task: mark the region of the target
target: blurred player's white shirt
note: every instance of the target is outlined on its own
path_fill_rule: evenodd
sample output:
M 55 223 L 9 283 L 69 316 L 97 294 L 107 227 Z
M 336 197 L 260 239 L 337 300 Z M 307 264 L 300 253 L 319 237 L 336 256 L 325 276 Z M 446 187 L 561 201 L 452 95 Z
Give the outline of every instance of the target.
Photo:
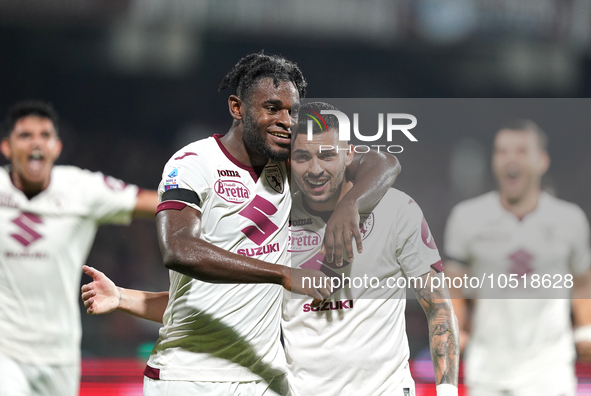
M 81 329 L 79 314 L 79 288 L 83 265 L 91 248 L 97 228 L 100 223 L 129 223 L 135 206 L 138 188 L 107 176 L 70 166 L 55 166 L 52 170 L 50 183 L 48 188 L 29 200 L 11 181 L 8 167 L 0 168 L 0 290 L 0 352 L 22 362 L 36 364 L 71 364 L 79 361 Z
M 496 284 L 499 274 L 516 274 L 520 277 L 527 273 L 528 291 L 539 297 L 549 296 L 544 299 L 504 299 L 500 289 L 493 290 L 497 299 L 484 299 L 473 290 L 467 290 L 468 296 L 476 298 L 469 345 L 466 354 L 466 373 L 468 385 L 491 384 L 498 388 L 512 388 L 564 364 L 573 364 L 575 356 L 570 314 L 570 289 L 564 286 L 564 274 L 579 275 L 588 270 L 591 260 L 589 249 L 589 226 L 584 213 L 578 206 L 558 199 L 546 193 L 541 194 L 537 208 L 521 220 L 503 208 L 497 191 L 458 204 L 453 210 L 447 223 L 445 237 L 445 252 L 448 257 L 467 266 L 468 275 L 480 277 L 492 273 Z M 530 288 L 533 274 L 543 275 L 552 274 L 552 284 L 563 287 L 559 289 Z M 509 297 L 514 296 L 507 287 L 504 292 Z
M 318 308 L 311 308 L 309 299 L 285 291 L 282 324 L 291 390 L 297 395 L 366 395 L 391 394 L 397 388 L 402 395 L 401 386 L 413 383 L 408 374 L 409 348 L 405 328 L 406 289 L 395 287 L 397 279 L 408 277 L 417 277 L 429 272 L 431 265 L 441 267 L 441 259 L 420 208 L 407 194 L 391 188 L 375 207 L 361 210 L 363 253 L 355 255 L 355 261 L 349 265 L 346 261 L 342 267 L 327 263 L 319 252 L 324 234 L 328 214 L 317 213 L 303 203 L 301 193 L 295 194 L 291 217 L 290 249 L 293 267 L 322 269 L 325 273 L 338 276 L 379 278 L 379 285 L 374 289 L 358 288 L 353 293 L 342 288 Z M 385 282 L 392 277 L 391 288 Z
M 151 373 L 146 376 L 166 380 L 225 382 L 250 381 L 269 378 L 286 373 L 285 359 L 280 340 L 280 317 L 282 286 L 273 284 L 228 284 L 203 282 L 170 270 L 170 295 L 159 337 L 148 363 Z M 286 266 L 287 257 L 288 225 L 291 200 L 285 165 L 270 160 L 258 176 L 254 169 L 239 163 L 219 142 L 220 134 L 188 145 L 175 154 L 165 167 L 159 190 L 160 198 L 165 191 L 176 188 L 192 190 L 198 195 L 201 205 L 189 204 L 201 212 L 201 239 L 231 252 Z

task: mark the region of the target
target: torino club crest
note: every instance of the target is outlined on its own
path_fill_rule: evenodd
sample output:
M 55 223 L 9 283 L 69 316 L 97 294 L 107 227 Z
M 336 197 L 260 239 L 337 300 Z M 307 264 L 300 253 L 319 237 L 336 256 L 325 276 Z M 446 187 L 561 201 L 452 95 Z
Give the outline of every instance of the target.
M 281 171 L 278 165 L 274 164 L 266 167 L 265 171 L 265 175 L 267 183 L 277 192 L 281 194 L 284 188 L 283 183 L 283 179 Z

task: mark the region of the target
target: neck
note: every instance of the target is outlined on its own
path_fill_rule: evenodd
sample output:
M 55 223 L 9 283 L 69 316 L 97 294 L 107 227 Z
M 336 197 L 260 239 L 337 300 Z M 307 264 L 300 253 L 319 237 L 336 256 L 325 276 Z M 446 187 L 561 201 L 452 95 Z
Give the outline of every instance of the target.
M 541 192 L 541 188 L 538 187 L 533 189 L 528 192 L 523 196 L 516 200 L 510 200 L 502 194 L 500 194 L 500 200 L 503 207 L 508 211 L 513 214 L 520 219 L 521 219 L 536 209 L 539 199 Z
M 340 192 L 339 194 L 335 194 L 329 201 L 322 203 L 317 203 L 311 202 L 307 199 L 305 195 L 303 195 L 305 201 L 308 206 L 312 209 L 318 212 L 325 212 L 334 211 L 337 205 L 341 200 L 353 186 L 353 183 L 348 181 L 344 181 L 341 185 Z
M 253 150 L 248 150 L 244 143 L 241 129 L 234 126 L 232 126 L 228 132 L 220 140 L 224 146 L 230 153 L 235 158 L 244 165 L 251 167 L 259 167 L 267 165 L 268 159 L 263 155 L 251 151 Z
M 29 199 L 37 195 L 47 188 L 50 181 L 49 177 L 48 179 L 40 183 L 33 183 L 29 182 L 25 179 L 20 177 L 18 173 L 13 166 L 10 173 L 10 177 L 12 182 L 15 187 L 23 192 Z

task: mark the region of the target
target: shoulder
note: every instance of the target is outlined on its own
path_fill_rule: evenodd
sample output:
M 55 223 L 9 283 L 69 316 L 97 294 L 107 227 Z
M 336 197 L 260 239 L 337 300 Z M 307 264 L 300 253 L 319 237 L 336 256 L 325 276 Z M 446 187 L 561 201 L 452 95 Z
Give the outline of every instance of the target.
M 379 203 L 379 206 L 384 209 L 391 213 L 393 212 L 404 213 L 422 213 L 421 209 L 417 202 L 409 195 L 399 190 L 394 188 L 390 188 L 382 198 Z
M 463 201 L 454 206 L 451 213 L 457 216 L 465 216 L 469 217 L 473 216 L 480 217 L 484 214 L 489 213 L 499 207 L 500 203 L 497 191 L 492 191 L 479 196 Z
M 185 146 L 173 154 L 169 160 L 169 163 L 173 162 L 182 163 L 190 162 L 202 159 L 210 158 L 216 154 L 219 150 L 218 149 L 217 143 L 213 137 L 209 137 L 191 143 Z
M 55 165 L 52 170 L 52 182 L 55 180 L 63 181 L 64 180 L 72 182 L 74 181 L 78 182 L 87 180 L 91 178 L 96 177 L 103 174 L 99 172 L 93 172 L 89 170 L 80 168 L 75 166 L 65 165 Z
M 550 217 L 567 222 L 575 222 L 586 221 L 587 218 L 584 212 L 577 204 L 560 199 L 545 192 L 543 192 L 540 198 L 540 204 L 544 212 L 544 216 L 548 218 Z

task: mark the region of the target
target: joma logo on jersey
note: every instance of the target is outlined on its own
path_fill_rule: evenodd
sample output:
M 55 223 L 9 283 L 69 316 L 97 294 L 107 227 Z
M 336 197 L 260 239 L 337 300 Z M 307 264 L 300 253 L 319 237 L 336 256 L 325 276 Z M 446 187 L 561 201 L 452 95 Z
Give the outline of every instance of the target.
M 313 224 L 313 222 L 312 218 L 307 218 L 305 219 L 300 219 L 290 220 L 289 225 L 292 226 L 301 226 Z
M 38 224 L 43 224 L 42 220 L 37 216 L 33 214 L 29 213 L 22 213 L 19 217 L 11 221 L 20 228 L 19 233 L 16 233 L 9 235 L 13 238 L 26 247 L 38 240 L 42 238 L 42 235 L 35 231 L 34 228 Z
M 322 302 L 319 306 L 315 307 L 308 303 L 303 305 L 303 312 L 308 312 L 313 311 L 311 312 L 325 311 L 336 310 L 353 309 L 353 305 L 354 301 L 352 300 L 340 300 L 338 301 L 326 301 Z
M 242 203 L 250 198 L 250 191 L 245 185 L 240 182 L 231 180 L 217 180 L 214 186 L 216 194 L 228 202 L 235 203 Z
M 279 252 L 279 243 L 274 243 L 255 248 L 237 249 L 237 253 L 244 256 L 252 257 L 270 253 L 273 252 Z
M 219 176 L 222 177 L 241 177 L 238 171 L 232 170 L 217 170 Z

